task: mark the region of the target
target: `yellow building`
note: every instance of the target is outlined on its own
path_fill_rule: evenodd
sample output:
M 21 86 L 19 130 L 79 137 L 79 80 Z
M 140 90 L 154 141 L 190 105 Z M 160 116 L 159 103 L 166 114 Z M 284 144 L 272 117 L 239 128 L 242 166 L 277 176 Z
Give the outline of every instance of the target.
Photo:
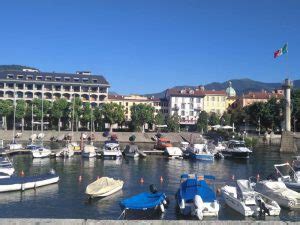
M 226 104 L 227 95 L 225 91 L 206 90 L 203 91 L 204 95 L 203 109 L 208 113 L 212 113 L 212 112 L 216 113 L 221 116 L 227 109 L 227 102 Z
M 109 95 L 108 98 L 107 102 L 111 102 L 116 103 L 124 107 L 125 115 L 125 120 L 130 122 L 131 118 L 131 107 L 134 105 L 140 104 L 144 104 L 152 106 L 156 109 L 154 115 L 156 115 L 160 110 L 163 114 L 167 113 L 164 108 L 167 108 L 167 105 L 163 100 L 155 98 L 149 98 L 144 96 L 134 95 L 123 96 L 121 95 Z

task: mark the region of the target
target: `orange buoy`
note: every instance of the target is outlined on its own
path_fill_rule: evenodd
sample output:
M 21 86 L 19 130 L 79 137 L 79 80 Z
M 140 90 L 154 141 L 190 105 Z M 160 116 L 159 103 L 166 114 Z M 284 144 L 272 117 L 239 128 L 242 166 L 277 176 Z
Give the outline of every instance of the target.
M 259 181 L 260 177 L 260 175 L 258 173 L 257 175 L 256 179 L 257 177 L 257 183 Z
M 143 177 L 141 177 L 140 182 L 142 185 L 144 182 L 144 181 Z
M 231 180 L 235 180 L 235 176 L 233 174 L 231 178 L 233 179 Z
M 163 182 L 164 180 L 162 176 L 160 176 L 160 182 Z
M 25 174 L 23 170 L 20 172 L 20 176 L 22 176 L 22 178 Z
M 78 179 L 79 182 L 83 181 L 82 180 L 82 176 L 80 175 Z

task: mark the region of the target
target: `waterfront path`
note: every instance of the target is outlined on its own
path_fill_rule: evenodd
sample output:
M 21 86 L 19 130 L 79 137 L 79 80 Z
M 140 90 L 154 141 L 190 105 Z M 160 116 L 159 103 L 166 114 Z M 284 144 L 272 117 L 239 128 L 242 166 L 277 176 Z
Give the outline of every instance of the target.
M 68 224 L 77 225 L 137 225 L 135 224 L 144 225 L 253 225 L 265 225 L 269 224 L 274 225 L 299 224 L 300 222 L 296 222 L 274 221 L 230 221 L 232 220 L 226 221 L 200 221 L 178 220 L 137 220 L 139 221 L 133 220 L 95 220 L 73 219 L 22 219 L 24 218 L 14 219 L 4 218 L 0 220 L 0 224 L 5 225 L 27 225 L 31 224 L 38 225 L 43 224 L 52 225 L 64 225 Z

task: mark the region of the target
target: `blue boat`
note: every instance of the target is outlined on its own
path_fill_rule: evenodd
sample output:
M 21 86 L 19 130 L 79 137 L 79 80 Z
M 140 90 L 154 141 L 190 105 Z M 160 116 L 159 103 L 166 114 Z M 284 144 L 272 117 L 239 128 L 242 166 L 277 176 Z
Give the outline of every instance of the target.
M 213 187 L 209 186 L 207 182 L 209 181 L 211 182 L 215 180 L 215 177 L 209 175 L 199 176 L 195 174 L 181 174 L 180 187 L 176 195 L 177 201 L 178 206 L 180 210 L 180 213 L 186 216 L 188 215 L 195 216 L 199 219 L 202 220 L 204 216 L 218 216 L 219 208 L 219 204 L 216 198 L 216 195 Z
M 144 192 L 139 194 L 123 200 L 120 203 L 121 208 L 124 210 L 135 210 L 144 211 L 153 209 L 155 210 L 159 208 L 161 212 L 165 212 L 165 207 L 167 203 L 167 198 L 164 192 L 156 192 L 158 191 L 154 190 L 150 192 L 152 193 Z M 152 188 L 150 185 L 150 190 L 153 189 L 153 185 Z
M 193 145 L 188 147 L 187 150 L 189 153 L 190 158 L 193 159 L 207 161 L 212 161 L 214 160 L 214 156 L 207 148 L 206 144 L 193 144 Z

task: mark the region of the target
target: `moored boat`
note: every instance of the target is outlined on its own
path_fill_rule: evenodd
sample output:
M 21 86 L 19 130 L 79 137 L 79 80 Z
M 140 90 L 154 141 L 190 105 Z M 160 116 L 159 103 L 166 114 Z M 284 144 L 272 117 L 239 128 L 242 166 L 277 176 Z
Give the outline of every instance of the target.
M 91 198 L 100 197 L 105 197 L 115 193 L 116 192 L 121 190 L 123 186 L 124 182 L 121 180 L 116 180 L 112 178 L 107 177 L 103 177 L 99 179 L 98 179 L 92 183 L 87 186 L 86 191 L 85 193 L 91 197 Z
M 274 216 L 278 216 L 280 213 L 280 207 L 277 202 L 266 196 L 257 192 L 252 188 L 251 183 L 247 180 L 237 180 L 237 186 L 229 186 L 227 185 L 221 188 L 221 192 L 226 204 L 236 211 L 245 216 L 263 216 L 267 215 Z
M 189 157 L 192 159 L 200 160 L 205 161 L 213 161 L 214 159 L 214 155 L 207 149 L 207 145 L 205 144 L 193 144 L 188 147 L 187 150 L 189 153 Z
M 165 151 L 164 152 L 166 156 L 171 157 L 182 157 L 183 154 L 181 149 L 178 147 L 166 147 Z
M 14 172 L 15 170 L 13 166 L 11 161 L 10 161 L 8 157 L 0 157 L 0 178 L 5 178 L 11 176 Z
M 291 189 L 299 192 L 300 190 L 300 171 L 296 171 L 291 167 L 289 163 L 285 163 L 281 164 L 275 164 L 274 167 L 276 171 L 276 174 L 279 176 L 278 181 L 282 181 L 287 187 Z
M 43 158 L 50 157 L 51 151 L 50 149 L 43 147 L 45 146 L 32 145 L 27 149 L 30 149 L 32 154 L 33 158 Z
M 19 191 L 24 191 L 24 190 L 36 188 L 56 183 L 59 181 L 59 176 L 54 173 L 56 172 L 52 171 L 51 172 L 43 175 L 34 176 L 26 177 L 12 177 L 8 178 L 0 179 L 0 192 Z
M 87 158 L 92 158 L 96 156 L 96 150 L 94 146 L 90 144 L 91 145 L 85 145 L 83 150 L 82 153 L 82 157 Z
M 193 174 L 181 174 L 180 187 L 176 195 L 177 200 L 177 204 L 179 208 L 181 214 L 186 215 L 196 216 L 198 219 L 202 220 L 204 216 L 218 216 L 219 210 L 220 207 L 215 194 L 213 186 L 209 186 L 206 180 L 214 181 L 216 177 L 208 175 L 200 176 Z
M 252 153 L 252 151 L 248 148 L 246 146 L 244 141 L 232 140 L 230 141 L 229 141 L 227 146 L 226 149 L 225 149 L 221 151 L 222 155 L 226 158 L 242 158 L 246 159 L 249 158 Z
M 115 139 L 111 139 L 106 141 L 105 142 L 101 153 L 102 157 L 107 158 L 117 158 L 122 156 L 122 151 L 121 153 L 119 142 Z

